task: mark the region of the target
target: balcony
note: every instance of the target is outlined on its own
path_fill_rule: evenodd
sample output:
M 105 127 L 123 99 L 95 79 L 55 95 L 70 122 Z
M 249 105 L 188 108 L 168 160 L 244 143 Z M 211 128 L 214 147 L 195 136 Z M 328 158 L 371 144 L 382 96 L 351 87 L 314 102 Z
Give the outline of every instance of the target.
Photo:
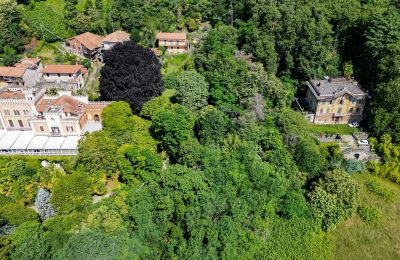
M 344 114 L 342 113 L 334 113 L 333 117 L 344 117 Z

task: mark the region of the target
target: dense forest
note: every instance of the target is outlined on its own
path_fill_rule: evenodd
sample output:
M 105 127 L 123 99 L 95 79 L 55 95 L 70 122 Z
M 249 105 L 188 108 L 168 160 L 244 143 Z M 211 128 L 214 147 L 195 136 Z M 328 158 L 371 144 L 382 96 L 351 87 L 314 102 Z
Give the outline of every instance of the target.
M 0 51 L 3 64 L 13 61 L 32 37 L 51 42 L 87 31 L 102 34 L 122 29 L 131 33 L 131 42 L 118 45 L 107 53 L 100 81 L 100 92 L 105 99 L 116 100 L 103 111 L 103 130 L 89 134 L 79 143 L 79 156 L 69 158 L 0 157 L 0 222 L 3 226 L 0 238 L 0 259 L 139 259 L 180 258 L 205 259 L 333 259 L 334 245 L 329 233 L 357 212 L 364 221 L 374 222 L 379 214 L 370 207 L 365 207 L 359 203 L 361 187 L 353 180 L 352 174 L 366 172 L 400 184 L 400 40 L 400 2 L 393 0 L 267 0 L 263 1 L 245 0 L 216 1 L 206 0 L 146 1 L 140 0 L 64 0 L 30 1 L 0 0 Z M 318 142 L 305 118 L 290 108 L 295 97 L 304 94 L 303 81 L 312 78 L 322 78 L 326 75 L 355 77 L 371 95 L 363 127 L 372 135 L 371 145 L 381 158 L 379 162 L 364 162 L 344 159 L 337 144 Z M 148 47 L 153 47 L 157 31 L 185 31 L 200 35 L 190 57 L 179 72 L 161 74 L 162 66 Z M 391 195 L 385 189 L 372 183 L 368 188 L 383 197 Z M 140 73 L 147 84 L 132 83 Z M 130 57 L 121 63 L 116 57 Z M 39 163 L 43 160 L 50 162 L 46 167 Z M 120 64 L 131 70 L 122 72 Z M 29 208 L 34 204 L 39 214 Z M 122 87 L 133 86 L 117 93 Z

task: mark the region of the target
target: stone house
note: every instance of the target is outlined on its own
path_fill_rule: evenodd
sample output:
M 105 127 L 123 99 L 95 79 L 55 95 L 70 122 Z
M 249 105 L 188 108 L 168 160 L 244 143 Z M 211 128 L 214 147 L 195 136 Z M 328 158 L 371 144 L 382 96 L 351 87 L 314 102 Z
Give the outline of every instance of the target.
M 183 52 L 187 51 L 188 45 L 186 38 L 186 33 L 170 33 L 161 32 L 157 33 L 157 43 L 159 47 L 165 47 L 168 52 Z
M 310 117 L 312 122 L 318 124 L 346 124 L 350 122 L 360 122 L 363 117 L 363 112 L 365 107 L 366 101 L 369 97 L 368 93 L 364 91 L 359 83 L 355 80 L 343 78 L 337 78 L 331 79 L 327 78 L 323 80 L 310 80 L 306 82 L 307 90 L 306 98 L 307 110 L 314 116 Z
M 54 83 L 55 85 L 59 85 L 63 83 L 71 85 L 71 89 L 80 89 L 84 87 L 86 78 L 87 78 L 88 70 L 81 65 L 71 65 L 56 64 L 52 65 L 48 65 L 43 68 L 40 72 L 41 76 L 41 81 L 47 83 Z
M 66 40 L 66 48 L 68 52 L 80 55 L 85 57 L 89 59 L 92 59 L 96 54 L 97 49 L 101 43 L 104 37 L 88 32 L 81 34 L 73 37 Z
M 130 41 L 130 34 L 124 31 L 117 31 L 112 33 L 105 36 L 101 36 L 88 32 L 75 36 L 66 40 L 66 48 L 68 52 L 77 54 L 85 57 L 92 60 L 97 60 L 102 61 L 103 51 L 111 49 L 116 43 L 121 42 Z

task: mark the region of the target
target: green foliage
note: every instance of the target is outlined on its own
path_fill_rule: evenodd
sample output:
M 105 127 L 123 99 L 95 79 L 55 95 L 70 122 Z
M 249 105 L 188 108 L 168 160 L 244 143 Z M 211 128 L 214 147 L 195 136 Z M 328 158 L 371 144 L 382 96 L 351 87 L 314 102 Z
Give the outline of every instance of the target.
M 400 183 L 400 146 L 394 144 L 390 141 L 392 140 L 390 135 L 386 134 L 381 137 L 380 143 L 376 144 L 373 140 L 373 145 L 375 150 L 381 157 L 381 162 L 373 161 L 369 161 L 367 164 L 367 169 L 371 174 L 386 178 L 395 183 Z
M 309 204 L 312 209 L 314 216 L 321 221 L 324 229 L 329 230 L 334 229 L 335 226 L 341 221 L 348 218 L 356 211 L 357 207 L 359 192 L 359 187 L 349 175 L 339 170 L 335 170 L 327 173 L 314 184 L 312 190 L 308 195 Z
M 3 61 L 2 63 L 6 66 L 12 66 L 16 63 L 18 62 L 19 58 L 15 49 L 7 47 L 4 47 L 3 51 L 2 60 Z
M 153 115 L 157 114 L 160 111 L 164 109 L 169 109 L 169 108 L 172 104 L 169 98 L 164 95 L 160 95 L 162 96 L 152 98 L 152 99 L 144 104 L 142 109 L 140 113 L 141 116 L 151 119 Z
M 40 223 L 36 221 L 28 221 L 18 226 L 16 230 L 11 234 L 9 238 L 10 242 L 10 247 L 15 249 L 11 253 L 9 257 L 12 259 L 45 259 L 49 257 L 49 246 L 46 241 L 43 237 L 43 229 Z
M 366 183 L 366 188 L 372 193 L 380 197 L 386 201 L 393 201 L 394 194 L 385 188 L 376 181 L 375 180 L 371 180 Z
M 369 224 L 376 225 L 382 217 L 381 214 L 376 208 L 372 207 L 364 206 L 360 206 L 357 210 L 358 215 L 360 216 L 362 220 L 368 222 Z
M 190 138 L 190 139 L 183 141 L 180 145 L 177 154 L 177 162 L 181 164 L 185 165 L 189 167 L 195 167 L 199 165 L 204 147 L 198 142 L 196 138 Z
M 175 87 L 177 91 L 176 94 L 176 99 L 181 105 L 185 106 L 194 111 L 198 110 L 207 105 L 208 95 L 209 95 L 208 90 L 209 87 L 203 76 L 199 74 L 195 71 L 185 71 L 177 74 L 176 85 Z
M 51 203 L 55 208 L 57 213 L 62 214 L 66 214 L 75 211 L 82 212 L 87 210 L 91 203 L 91 196 L 90 187 L 91 183 L 85 175 L 80 173 L 74 173 L 61 177 L 55 185 L 52 192 Z
M 115 174 L 117 170 L 118 161 L 118 157 L 116 153 L 118 147 L 115 141 L 105 132 L 94 132 L 87 135 L 78 145 L 79 155 L 77 159 L 77 163 L 81 169 L 88 173 L 92 174 L 96 177 L 102 176 L 103 173 L 109 177 Z
M 230 124 L 229 119 L 223 112 L 212 106 L 207 106 L 202 110 L 199 118 L 197 124 L 197 130 L 199 135 L 199 139 L 202 144 L 213 143 L 218 143 L 225 137 L 229 130 L 229 126 Z
M 144 248 L 138 241 L 131 239 L 126 235 L 116 236 L 111 236 L 105 233 L 87 230 L 74 235 L 63 248 L 57 252 L 56 259 L 136 259 L 144 256 L 148 249 Z
M 175 105 L 167 110 L 162 110 L 153 116 L 153 120 L 151 129 L 156 139 L 158 139 L 161 143 L 161 147 L 171 155 L 176 156 L 179 146 L 182 142 L 187 140 L 193 136 L 194 119 L 190 111 L 184 107 L 180 105 Z
M 119 212 L 114 209 L 108 207 L 104 205 L 105 206 L 101 206 L 88 216 L 87 221 L 89 227 L 93 230 L 98 230 L 102 232 L 110 234 L 118 232 L 124 230 L 124 221 L 122 217 Z
M 365 163 L 362 161 L 354 159 L 350 159 L 345 161 L 345 170 L 349 173 L 356 173 L 363 172 L 365 169 Z
M 35 211 L 22 205 L 14 203 L 8 203 L 10 204 L 6 204 L 0 208 L 0 218 L 4 219 L 9 224 L 14 226 L 18 226 L 28 221 L 34 220 L 38 220 L 38 216 Z
M 325 233 L 321 231 L 317 223 L 304 218 L 294 218 L 289 221 L 278 219 L 274 222 L 269 238 L 266 242 L 266 245 L 256 254 L 263 259 L 332 259 L 333 244 L 332 242 Z
M 0 0 L 0 36 L 1 34 L 0 43 L 0 49 L 2 52 L 4 48 L 7 47 L 19 50 L 22 50 L 25 39 L 24 31 L 22 29 L 20 25 L 22 16 L 22 8 L 17 3 L 17 1 L 13 0 Z
M 158 175 L 161 171 L 162 164 L 162 160 L 160 156 L 153 151 L 133 146 L 124 151 L 124 160 L 121 160 L 119 165 L 121 173 L 121 177 L 124 182 L 132 185 L 136 185 L 144 181 L 153 179 L 154 175 Z
M 24 8 L 23 14 L 23 18 L 25 22 L 29 25 L 30 33 L 35 37 L 45 40 L 49 42 L 53 42 L 59 40 L 72 36 L 72 32 L 68 29 L 67 25 L 70 23 L 65 23 L 62 11 L 64 7 L 63 1 L 34 1 L 30 8 Z

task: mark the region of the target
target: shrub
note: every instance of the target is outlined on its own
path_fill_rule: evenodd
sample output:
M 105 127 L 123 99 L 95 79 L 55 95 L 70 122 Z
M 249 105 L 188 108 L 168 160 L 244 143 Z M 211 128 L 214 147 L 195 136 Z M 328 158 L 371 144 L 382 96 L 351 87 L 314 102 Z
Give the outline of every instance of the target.
M 359 206 L 357 210 L 358 215 L 360 216 L 362 220 L 369 223 L 370 224 L 376 225 L 378 223 L 382 216 L 380 212 L 376 209 L 372 207 L 366 206 Z
M 66 214 L 73 211 L 83 211 L 88 208 L 91 204 L 91 197 L 90 188 L 91 184 L 87 176 L 79 173 L 73 173 L 75 174 L 68 175 L 61 177 L 54 187 L 51 199 L 51 203 L 56 209 L 57 213 Z
M 366 183 L 367 190 L 374 194 L 381 197 L 382 198 L 386 201 L 392 201 L 394 196 L 393 192 L 389 191 L 386 189 L 380 184 L 375 180 L 371 180 Z
M 327 230 L 333 229 L 339 222 L 349 217 L 356 211 L 359 194 L 359 187 L 347 173 L 337 170 L 335 170 L 327 173 L 315 183 L 312 191 L 308 194 L 309 204 L 313 211 L 314 217 L 322 221 L 323 228 Z
M 345 161 L 345 168 L 347 172 L 351 174 L 354 173 L 361 172 L 365 170 L 365 163 L 363 161 L 352 159 Z
M 0 208 L 0 218 L 6 220 L 8 224 L 15 226 L 17 226 L 25 222 L 33 220 L 38 220 L 38 216 L 35 211 L 22 205 L 14 203 L 9 203 Z

